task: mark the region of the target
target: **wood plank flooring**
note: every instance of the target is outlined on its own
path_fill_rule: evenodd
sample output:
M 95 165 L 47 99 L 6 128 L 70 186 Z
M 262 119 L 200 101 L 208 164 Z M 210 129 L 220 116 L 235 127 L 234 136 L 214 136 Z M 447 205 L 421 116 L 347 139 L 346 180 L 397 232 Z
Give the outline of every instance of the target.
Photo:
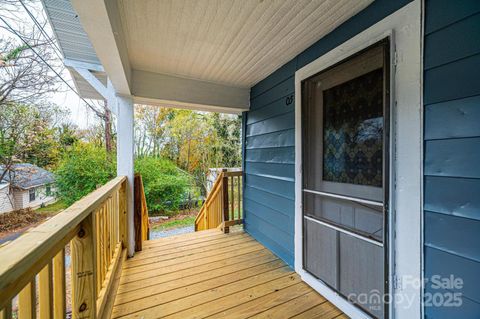
M 343 313 L 303 282 L 297 274 L 267 249 L 243 231 L 225 234 L 217 230 L 210 230 L 145 242 L 143 250 L 124 263 L 119 286 L 111 318 L 273 318 L 347 318 Z

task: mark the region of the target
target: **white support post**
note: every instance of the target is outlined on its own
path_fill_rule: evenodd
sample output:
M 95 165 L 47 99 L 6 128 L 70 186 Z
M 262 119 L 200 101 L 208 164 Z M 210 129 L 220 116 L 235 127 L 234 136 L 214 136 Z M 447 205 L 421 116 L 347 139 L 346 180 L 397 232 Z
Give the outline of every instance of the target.
M 132 98 L 129 96 L 116 96 L 115 100 L 117 115 L 117 129 L 118 133 L 117 138 L 117 175 L 126 175 L 128 180 L 127 187 L 127 226 L 128 244 L 127 251 L 129 258 L 134 255 L 135 242 L 134 231 L 134 217 L 133 213 L 134 207 L 133 199 L 134 171 L 134 107 Z

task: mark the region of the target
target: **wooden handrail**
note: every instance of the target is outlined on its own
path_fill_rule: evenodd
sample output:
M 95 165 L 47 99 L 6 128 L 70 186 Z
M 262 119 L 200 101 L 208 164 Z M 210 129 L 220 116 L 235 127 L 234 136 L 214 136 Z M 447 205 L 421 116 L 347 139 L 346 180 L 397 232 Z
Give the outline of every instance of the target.
M 229 232 L 229 227 L 243 222 L 242 190 L 243 174 L 241 170 L 230 171 L 223 169 L 217 177 L 211 190 L 208 195 L 195 220 L 195 230 L 197 231 L 221 227 L 225 232 Z
M 127 236 L 126 231 L 126 177 L 121 176 L 112 180 L 44 223 L 28 231 L 17 239 L 0 249 L 0 309 L 8 316 L 11 311 L 11 301 L 19 292 L 19 313 L 35 314 L 36 298 L 35 279 L 38 275 L 39 295 L 39 309 L 41 317 L 50 318 L 65 315 L 65 247 L 69 242 L 71 247 L 72 299 L 72 318 L 94 318 L 101 317 L 105 310 L 106 299 L 110 292 L 112 274 L 116 271 L 121 260 L 122 250 L 126 245 Z

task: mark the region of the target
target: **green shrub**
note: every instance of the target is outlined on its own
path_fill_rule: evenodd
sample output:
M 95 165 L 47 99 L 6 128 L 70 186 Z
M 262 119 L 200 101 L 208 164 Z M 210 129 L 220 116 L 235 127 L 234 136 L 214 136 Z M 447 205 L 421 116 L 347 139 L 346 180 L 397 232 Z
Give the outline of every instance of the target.
M 104 184 L 116 176 L 116 170 L 115 155 L 108 156 L 105 149 L 90 144 L 82 143 L 77 143 L 65 153 L 60 162 L 56 171 L 56 186 L 60 197 L 69 205 L 96 189 L 100 185 Z
M 170 213 L 179 209 L 180 205 L 185 199 L 191 187 L 191 180 L 188 174 L 182 171 L 170 161 L 164 159 L 149 157 L 144 157 L 135 159 L 135 172 L 141 174 L 143 182 L 148 209 L 150 213 Z

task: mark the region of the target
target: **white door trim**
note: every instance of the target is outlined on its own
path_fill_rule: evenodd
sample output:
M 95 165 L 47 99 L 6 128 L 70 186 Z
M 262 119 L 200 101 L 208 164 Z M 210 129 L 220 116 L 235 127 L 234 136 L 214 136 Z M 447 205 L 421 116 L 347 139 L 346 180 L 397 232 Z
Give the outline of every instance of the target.
M 423 124 L 422 79 L 423 75 L 422 54 L 422 0 L 415 0 L 302 68 L 295 73 L 295 269 L 301 278 L 351 318 L 370 318 L 367 314 L 351 304 L 329 287 L 303 269 L 302 212 L 302 157 L 301 120 L 301 81 L 316 74 L 379 41 L 386 37 L 390 37 L 391 45 L 391 91 L 390 114 L 391 118 L 390 151 L 391 160 L 390 171 L 389 253 L 390 265 L 390 296 L 400 299 L 390 307 L 390 318 L 420 318 L 422 313 L 422 288 L 418 284 L 422 278 L 423 212 L 422 207 L 423 185 Z

